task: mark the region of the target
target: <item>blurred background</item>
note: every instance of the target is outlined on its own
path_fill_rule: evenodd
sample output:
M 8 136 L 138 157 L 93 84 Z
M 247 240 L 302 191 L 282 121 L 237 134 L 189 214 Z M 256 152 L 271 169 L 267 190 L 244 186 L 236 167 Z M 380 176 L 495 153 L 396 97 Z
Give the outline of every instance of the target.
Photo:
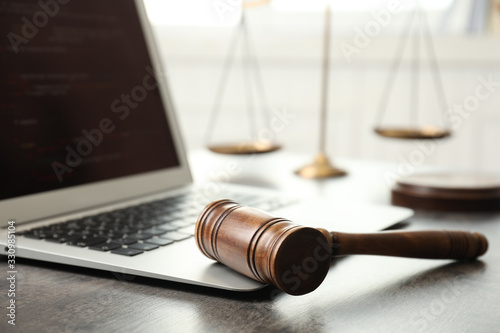
M 420 6 L 427 13 L 444 90 L 447 109 L 443 111 L 432 75 L 429 51 L 422 43 L 418 55 L 407 46 L 389 98 L 383 121 L 388 124 L 407 124 L 412 101 L 418 98 L 419 111 L 428 122 L 435 122 L 444 112 L 452 121 L 453 135 L 447 139 L 429 142 L 396 140 L 379 137 L 374 133 L 380 103 L 401 36 L 417 1 L 373 0 L 333 0 L 332 7 L 330 70 L 327 152 L 331 158 L 342 157 L 407 162 L 415 166 L 426 165 L 481 171 L 500 171 L 500 0 L 420 0 Z M 285 112 L 292 115 L 288 124 L 275 135 L 286 151 L 314 154 L 318 151 L 318 138 L 321 92 L 321 68 L 322 62 L 325 0 L 272 0 L 260 5 L 243 10 L 250 37 L 254 44 L 271 112 Z M 205 135 L 230 42 L 242 17 L 241 0 L 144 0 L 157 38 L 188 150 L 206 147 Z M 241 57 L 236 56 L 214 130 L 214 140 L 223 141 L 250 140 L 249 123 Z M 419 89 L 416 98 L 410 84 L 415 58 L 419 63 Z

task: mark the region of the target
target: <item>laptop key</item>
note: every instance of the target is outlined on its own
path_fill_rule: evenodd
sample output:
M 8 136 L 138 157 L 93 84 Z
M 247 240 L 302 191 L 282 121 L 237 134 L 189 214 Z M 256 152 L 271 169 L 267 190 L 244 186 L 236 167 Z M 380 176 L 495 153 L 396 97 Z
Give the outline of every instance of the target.
M 168 230 L 157 228 L 150 228 L 142 231 L 144 233 L 150 234 L 154 236 L 162 235 L 163 234 L 167 232 Z
M 33 239 L 43 239 L 43 237 L 42 237 L 38 234 L 31 232 L 26 232 L 28 233 L 23 233 L 22 236 Z
M 58 243 L 65 243 L 79 239 L 82 236 L 71 236 L 65 235 L 55 234 L 51 236 L 46 238 L 45 240 L 49 242 Z
M 163 215 L 156 218 L 154 223 L 157 225 L 159 224 L 168 223 L 177 220 L 179 217 L 176 213 L 175 217 L 174 215 Z
M 124 245 L 129 245 L 133 244 L 137 242 L 137 239 L 131 238 L 125 237 L 127 238 L 117 238 L 112 240 L 113 243 L 116 243 Z
M 136 241 L 143 240 L 153 237 L 155 235 L 148 233 L 134 233 L 136 234 L 131 234 L 127 235 L 127 238 L 131 239 L 135 239 Z
M 163 238 L 169 239 L 175 241 L 179 241 L 187 239 L 191 237 L 192 237 L 192 235 L 184 233 L 176 232 L 168 232 L 160 236 Z
M 142 221 L 144 222 L 140 222 L 134 225 L 137 228 L 143 230 L 141 229 L 146 229 L 154 226 L 155 225 L 151 222 L 146 222 Z
M 165 223 L 167 224 L 158 225 L 157 228 L 160 229 L 167 231 L 174 231 L 178 229 L 179 229 L 179 227 L 171 224 L 169 223 Z
M 128 256 L 134 256 L 143 253 L 144 251 L 136 249 L 130 248 L 125 248 L 121 247 L 111 251 L 111 253 L 116 254 L 118 254 Z
M 97 236 L 100 236 L 105 237 L 111 239 L 120 238 L 124 237 L 124 234 L 119 232 L 111 231 L 102 231 L 98 233 Z
M 137 243 L 135 244 L 129 245 L 128 248 L 139 250 L 148 251 L 156 249 L 160 246 L 159 245 L 148 243 Z
M 138 228 L 134 227 L 126 226 L 115 226 L 112 231 L 119 232 L 126 234 L 133 233 L 138 231 Z
M 83 237 L 76 240 L 71 241 L 67 243 L 68 245 L 82 247 L 86 247 L 100 243 L 105 242 L 107 239 L 103 237 Z
M 196 221 L 188 220 L 184 220 L 180 219 L 175 221 L 174 221 L 169 224 L 173 226 L 174 227 L 183 228 L 188 226 L 193 225 L 197 222 Z
M 108 251 L 117 249 L 121 247 L 123 245 L 118 243 L 113 242 L 107 243 L 109 242 L 105 242 L 103 243 L 95 244 L 95 245 L 88 247 L 91 249 L 105 252 Z
M 145 243 L 154 244 L 160 246 L 164 246 L 169 245 L 174 243 L 174 241 L 170 239 L 160 238 L 152 238 L 144 241 Z

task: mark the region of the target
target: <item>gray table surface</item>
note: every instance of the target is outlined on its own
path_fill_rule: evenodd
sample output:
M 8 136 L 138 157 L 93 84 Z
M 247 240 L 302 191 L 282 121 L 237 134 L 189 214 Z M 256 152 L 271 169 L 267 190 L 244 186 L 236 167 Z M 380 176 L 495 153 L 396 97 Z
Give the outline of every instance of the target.
M 314 292 L 298 297 L 283 294 L 270 287 L 251 293 L 234 293 L 105 272 L 18 259 L 17 304 L 16 328 L 8 326 L 6 314 L 8 284 L 5 278 L 0 279 L 0 303 L 5 313 L 0 323 L 0 332 L 14 331 L 25 332 L 500 332 L 500 214 L 470 214 L 417 212 L 403 227 L 408 230 L 441 229 L 473 230 L 486 234 L 490 243 L 490 250 L 478 261 L 464 262 L 361 256 L 336 259 L 324 283 Z M 250 160 L 242 158 L 218 157 L 202 152 L 191 156 L 197 180 L 206 181 L 208 175 L 214 176 L 230 161 L 239 163 L 242 169 L 229 180 L 238 183 L 251 183 L 289 191 L 296 190 L 305 195 L 314 193 L 334 199 L 338 196 L 351 196 L 360 200 L 383 203 L 389 199 L 384 173 L 394 167 L 389 164 L 361 161 L 341 161 L 351 174 L 346 178 L 321 182 L 301 180 L 292 174 L 294 164 L 299 167 L 303 157 L 279 153 Z M 5 264 L 3 277 L 8 273 Z

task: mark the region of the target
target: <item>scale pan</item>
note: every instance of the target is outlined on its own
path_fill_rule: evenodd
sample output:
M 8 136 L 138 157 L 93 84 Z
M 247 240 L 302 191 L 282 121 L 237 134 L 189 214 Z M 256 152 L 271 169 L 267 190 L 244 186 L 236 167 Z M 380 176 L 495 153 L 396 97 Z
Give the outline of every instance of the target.
M 269 142 L 254 141 L 256 142 L 236 144 L 229 144 L 211 145 L 207 147 L 210 151 L 221 154 L 237 155 L 260 154 L 272 152 L 281 149 L 281 145 Z
M 433 126 L 425 126 L 421 127 L 417 127 L 413 128 L 409 127 L 381 127 L 375 128 L 375 132 L 381 136 L 389 138 L 410 139 L 439 139 L 447 137 L 451 135 L 450 131 L 446 129 Z

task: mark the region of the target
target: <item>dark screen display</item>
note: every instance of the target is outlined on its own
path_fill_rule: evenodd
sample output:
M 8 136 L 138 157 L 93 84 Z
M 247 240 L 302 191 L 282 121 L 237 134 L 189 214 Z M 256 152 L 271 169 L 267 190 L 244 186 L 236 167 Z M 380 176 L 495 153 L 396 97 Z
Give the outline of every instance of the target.
M 0 0 L 0 200 L 143 173 L 178 166 L 179 162 L 169 128 L 158 88 L 159 78 L 155 77 L 134 2 L 129 0 Z

